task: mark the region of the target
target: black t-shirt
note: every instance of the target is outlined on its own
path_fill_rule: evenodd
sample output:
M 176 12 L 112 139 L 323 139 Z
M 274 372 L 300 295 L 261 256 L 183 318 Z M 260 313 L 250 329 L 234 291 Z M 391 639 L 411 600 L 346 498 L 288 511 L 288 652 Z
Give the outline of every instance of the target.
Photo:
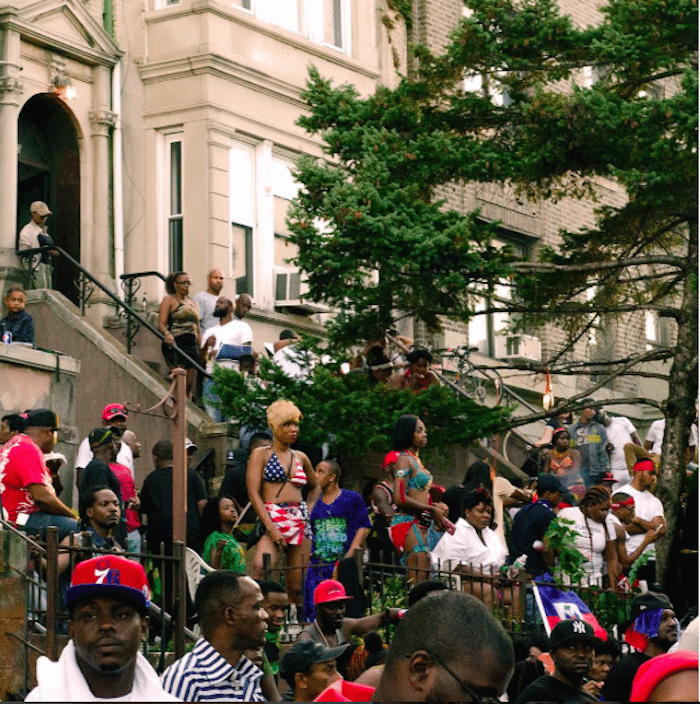
M 528 555 L 525 567 L 527 573 L 533 576 L 538 576 L 547 572 L 548 568 L 544 562 L 543 553 L 534 549 L 532 544 L 537 540 L 542 541 L 545 533 L 555 515 L 548 502 L 544 502 L 540 500 L 534 504 L 529 504 L 522 508 L 514 517 L 511 533 L 511 547 L 509 559 L 510 564 L 523 554 Z
M 595 700 L 594 698 L 579 689 L 576 689 L 550 675 L 544 675 L 528 686 L 515 700 L 514 704 L 525 704 L 528 702 L 553 702 L 570 704 L 589 704 Z
M 141 494 L 141 512 L 148 516 L 148 528 L 153 530 L 161 536 L 169 536 L 172 543 L 172 523 L 173 519 L 172 500 L 172 466 L 154 470 L 145 479 Z M 207 494 L 202 478 L 194 469 L 188 468 L 187 483 L 187 545 L 196 549 L 197 545 L 200 519 L 197 503 L 202 500 L 206 500 Z
M 118 479 L 107 463 L 93 458 L 83 470 L 80 485 L 80 493 L 83 493 L 92 487 L 104 485 L 108 486 L 118 497 L 122 507 L 121 487 Z
M 644 662 L 650 659 L 651 657 L 640 652 L 635 652 L 623 656 L 610 670 L 602 690 L 604 701 L 617 702 L 627 702 L 630 697 L 633 680 L 638 670 Z
M 246 471 L 249 454 L 241 449 L 238 448 L 232 451 L 232 466 L 226 473 L 222 481 L 219 494 L 226 494 L 234 497 L 241 507 L 245 507 L 249 500 L 246 483 Z

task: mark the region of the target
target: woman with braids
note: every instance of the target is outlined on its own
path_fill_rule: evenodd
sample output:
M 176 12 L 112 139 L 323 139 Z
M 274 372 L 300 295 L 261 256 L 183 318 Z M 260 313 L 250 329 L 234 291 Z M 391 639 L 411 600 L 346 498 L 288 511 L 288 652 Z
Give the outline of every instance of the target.
M 275 565 L 283 551 L 286 555 L 287 566 L 299 568 L 288 571 L 286 587 L 291 601 L 298 606 L 302 603 L 302 542 L 312 538 L 309 514 L 320 493 L 318 480 L 307 454 L 290 449 L 298 437 L 301 412 L 291 401 L 277 400 L 267 408 L 267 420 L 273 435 L 272 447 L 260 447 L 252 451 L 247 468 L 246 483 L 251 504 L 262 524 L 264 531 L 257 544 L 250 576 L 256 579 L 263 579 L 263 555 L 270 555 L 271 564 Z M 302 496 L 302 488 L 308 484 L 309 491 L 307 497 L 308 507 Z
M 447 508 L 444 504 L 431 504 L 430 499 L 430 489 L 432 485 L 432 476 L 424 467 L 419 457 L 419 452 L 427 443 L 427 434 L 424 423 L 416 416 L 407 414 L 401 416 L 396 422 L 393 435 L 392 449 L 398 452 L 395 464 L 393 499 L 397 509 L 390 526 L 390 537 L 396 549 L 402 557 L 401 562 L 407 566 L 407 581 L 413 585 L 430 579 L 430 556 L 431 544 L 438 541 L 429 539 L 429 529 L 434 526 L 440 532 L 451 526 L 446 518 Z
M 586 491 L 579 506 L 564 508 L 558 513 L 558 520 L 566 519 L 573 522 L 572 528 L 576 534 L 574 542 L 577 549 L 586 557 L 586 561 L 582 566 L 588 583 L 604 587 L 604 568 L 606 568 L 607 586 L 614 587 L 618 573 L 615 524 L 610 513 L 611 497 L 609 488 L 599 485 L 595 485 Z

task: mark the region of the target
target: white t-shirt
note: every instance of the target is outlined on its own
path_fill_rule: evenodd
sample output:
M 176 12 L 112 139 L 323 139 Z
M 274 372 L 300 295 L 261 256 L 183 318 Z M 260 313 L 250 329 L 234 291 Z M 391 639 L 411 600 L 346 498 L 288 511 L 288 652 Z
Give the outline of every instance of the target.
M 646 436 L 646 441 L 653 442 L 650 452 L 653 454 L 662 454 L 662 446 L 665 429 L 665 419 L 661 419 L 653 422 Z M 698 442 L 698 426 L 692 423 L 690 430 L 688 445 L 690 447 L 695 447 Z
M 86 437 L 80 444 L 75 463 L 75 467 L 85 468 L 89 462 L 93 459 L 94 455 L 89 446 L 89 439 Z M 134 476 L 134 468 L 133 453 L 130 447 L 121 440 L 119 451 L 117 455 L 116 462 L 129 468 L 133 478 Z
M 459 564 L 472 565 L 475 569 L 479 568 L 487 572 L 493 566 L 494 575 L 506 561 L 507 550 L 496 532 L 487 527 L 481 531 L 484 542 L 480 539 L 475 528 L 465 518 L 459 518 L 455 525 L 455 533 L 451 535 L 446 532 L 431 553 L 431 560 L 434 569 L 453 569 Z
M 606 542 L 610 540 L 614 541 L 616 533 L 611 514 L 606 515 L 605 523 L 599 523 L 591 519 L 586 519 L 579 507 L 568 507 L 559 511 L 558 519 L 566 519 L 574 522 L 572 529 L 576 531 L 575 546 L 588 560 L 582 566 L 586 575 L 590 575 L 592 581 L 602 580 Z
M 218 324 L 219 320 L 213 315 L 219 295 L 213 294 L 203 291 L 196 294 L 193 298 L 197 304 L 200 318 L 200 333 L 204 334 L 205 331 Z
M 202 336 L 201 346 L 204 347 L 207 340 L 212 336 L 216 337 L 212 349 L 215 353 L 219 351 L 224 344 L 241 346 L 252 343 L 252 330 L 248 324 L 238 319 L 234 318 L 230 322 L 223 325 L 218 324 L 207 329 Z M 212 358 L 207 360 L 206 372 L 212 373 L 214 361 L 220 366 L 226 368 L 239 369 L 239 364 L 238 360 L 215 360 L 216 354 Z
M 661 419 L 653 422 L 649 429 L 645 441 L 653 443 L 650 452 L 654 454 L 661 454 L 662 445 L 665 427 L 665 419 Z
M 616 470 L 624 470 L 625 474 L 628 472 L 623 449 L 624 445 L 632 442 L 632 434 L 636 432 L 636 428 L 629 419 L 623 416 L 611 417 L 611 423 L 606 429 L 609 443 L 613 444 L 613 450 L 610 456 L 610 467 L 614 474 Z
M 650 521 L 656 517 L 664 518 L 663 506 L 660 500 L 648 491 L 640 491 L 631 486 L 631 483 L 616 489 L 616 493 L 626 493 L 635 499 L 635 514 L 646 521 Z M 626 541 L 626 550 L 630 554 L 636 550 L 642 542 L 644 537 L 644 533 L 634 535 L 630 535 Z M 654 543 L 650 543 L 644 550 L 642 554 L 653 551 L 655 559 L 655 552 Z

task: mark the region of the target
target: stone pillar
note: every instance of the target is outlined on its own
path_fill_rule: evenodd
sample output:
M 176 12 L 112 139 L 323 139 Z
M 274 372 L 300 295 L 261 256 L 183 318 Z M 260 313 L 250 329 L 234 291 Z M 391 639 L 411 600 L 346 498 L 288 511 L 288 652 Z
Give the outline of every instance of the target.
M 0 283 L 4 291 L 5 281 L 22 282 L 23 278 L 18 259 L 15 254 L 16 236 L 18 132 L 18 124 L 23 86 L 20 76 L 20 35 L 16 31 L 5 29 L 0 32 L 0 181 L 2 194 L 0 198 Z
M 92 169 L 93 197 L 91 218 L 92 230 L 88 235 L 91 239 L 92 256 L 82 264 L 104 284 L 113 289 L 114 283 L 111 272 L 110 201 L 110 161 L 109 157 L 110 141 L 110 128 L 116 124 L 117 115 L 110 110 L 110 69 L 102 66 L 94 68 L 93 101 L 93 108 L 89 113 L 91 129 L 91 149 L 93 158 Z

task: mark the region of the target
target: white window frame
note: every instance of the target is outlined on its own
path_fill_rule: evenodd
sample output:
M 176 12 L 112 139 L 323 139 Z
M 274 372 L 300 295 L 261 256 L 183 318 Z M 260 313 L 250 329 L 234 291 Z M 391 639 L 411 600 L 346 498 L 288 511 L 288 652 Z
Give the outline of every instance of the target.
M 185 199 L 184 188 L 185 160 L 184 133 L 180 131 L 163 134 L 163 190 L 164 196 L 163 201 L 163 217 L 164 229 L 162 241 L 164 242 L 164 258 L 169 272 L 180 270 L 184 267 L 184 203 Z M 173 145 L 179 143 L 180 147 L 179 161 L 180 195 L 179 209 L 175 208 L 173 201 L 173 173 L 172 150 Z M 174 222 L 180 222 L 180 254 L 182 261 L 178 263 L 174 258 L 171 238 L 172 228 Z
M 339 0 L 340 36 L 340 47 L 331 42 L 326 42 L 324 38 L 324 0 L 250 0 L 251 8 L 246 8 L 233 4 L 234 8 L 239 11 L 251 14 L 261 21 L 274 25 L 308 39 L 317 44 L 350 56 L 352 42 L 351 29 L 352 11 L 351 0 Z M 287 7 L 292 3 L 297 3 L 298 10 L 297 19 L 297 30 L 274 21 L 278 15 L 276 3 L 284 2 Z
M 257 175 L 255 146 L 241 141 L 237 141 L 232 144 L 229 154 L 229 213 L 229 272 L 232 277 L 234 273 L 232 256 L 234 251 L 234 245 L 233 226 L 250 229 L 252 244 L 250 251 L 250 261 L 247 261 L 247 252 L 242 252 L 246 258 L 245 275 L 248 281 L 248 293 L 254 298 L 255 284 L 257 221 L 256 213 L 257 205 Z M 245 153 L 249 161 L 249 170 L 250 192 L 245 193 L 242 200 L 250 204 L 250 209 L 245 212 L 235 207 L 236 202 L 232 195 L 238 192 L 234 178 L 239 171 L 235 155 L 237 151 Z

